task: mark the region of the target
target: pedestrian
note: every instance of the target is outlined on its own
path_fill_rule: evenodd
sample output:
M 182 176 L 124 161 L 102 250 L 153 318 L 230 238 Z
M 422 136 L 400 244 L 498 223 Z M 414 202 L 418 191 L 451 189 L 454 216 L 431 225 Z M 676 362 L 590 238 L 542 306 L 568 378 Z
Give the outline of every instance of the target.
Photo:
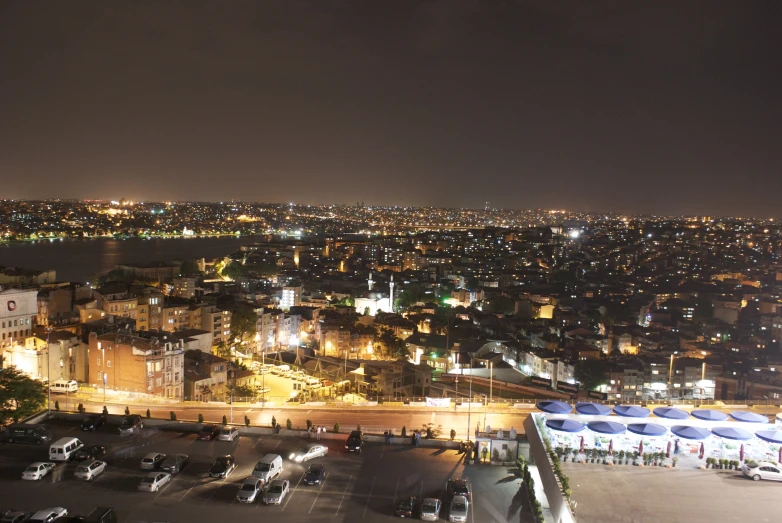
M 416 446 L 416 434 L 417 433 L 413 432 L 411 438 L 411 444 L 412 446 Z
M 308 440 L 312 438 L 311 437 L 313 432 L 313 427 L 311 426 L 307 429 L 308 439 Z
M 321 426 L 318 426 L 317 428 L 316 435 L 316 439 L 319 441 L 321 438 Z

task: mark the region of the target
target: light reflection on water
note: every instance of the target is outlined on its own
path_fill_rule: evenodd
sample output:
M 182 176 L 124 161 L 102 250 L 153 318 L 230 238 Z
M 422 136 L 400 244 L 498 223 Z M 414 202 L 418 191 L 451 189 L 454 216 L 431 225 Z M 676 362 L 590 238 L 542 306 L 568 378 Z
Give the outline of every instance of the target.
M 203 257 L 207 260 L 224 255 L 236 250 L 242 245 L 252 243 L 259 238 L 245 236 L 240 238 L 232 237 L 183 238 L 159 239 L 142 239 L 136 238 L 121 240 L 103 238 L 56 241 L 45 240 L 4 245 L 0 245 L 0 265 L 42 270 L 56 270 L 58 281 L 86 281 L 95 275 L 109 271 L 117 264 L 137 263 L 141 262 L 183 260 Z

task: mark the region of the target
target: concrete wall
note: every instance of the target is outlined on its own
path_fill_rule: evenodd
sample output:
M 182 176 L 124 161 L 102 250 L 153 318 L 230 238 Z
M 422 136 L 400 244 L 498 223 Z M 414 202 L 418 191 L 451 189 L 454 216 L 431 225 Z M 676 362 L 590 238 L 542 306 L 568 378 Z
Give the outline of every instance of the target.
M 537 466 L 555 523 L 575 523 L 575 519 L 553 470 L 553 466 L 546 451 L 545 444 L 542 440 L 535 424 L 535 414 L 527 417 L 524 423 L 525 429 L 530 446 L 529 452 L 532 459 Z

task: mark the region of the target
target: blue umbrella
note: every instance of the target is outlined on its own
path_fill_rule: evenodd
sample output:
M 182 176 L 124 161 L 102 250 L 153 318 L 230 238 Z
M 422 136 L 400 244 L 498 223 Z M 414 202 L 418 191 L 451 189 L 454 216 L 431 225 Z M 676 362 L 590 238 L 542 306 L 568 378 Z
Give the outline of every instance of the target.
M 685 439 L 698 440 L 707 438 L 712 433 L 708 430 L 703 428 L 698 427 L 678 425 L 671 428 L 671 432 L 675 435 Z
M 571 412 L 573 408 L 567 403 L 561 401 L 551 400 L 545 400 L 537 403 L 536 405 L 538 409 L 547 413 L 554 414 L 566 414 Z
M 767 417 L 756 413 L 744 411 L 734 411 L 730 413 L 730 417 L 738 421 L 744 422 L 761 423 L 768 423 L 769 421 Z
M 630 432 L 642 435 L 649 436 L 659 436 L 663 435 L 667 432 L 667 428 L 661 425 L 650 423 L 639 423 L 635 424 L 628 424 L 627 428 Z
M 565 419 L 557 419 L 553 420 L 546 420 L 546 426 L 554 430 L 573 433 L 583 431 L 585 428 L 584 424 L 573 420 Z
M 658 407 L 653 410 L 653 413 L 658 417 L 670 419 L 683 420 L 689 418 L 690 414 L 686 411 L 680 409 L 669 407 Z
M 718 427 L 713 429 L 712 428 L 712 433 L 720 437 L 728 439 L 739 440 L 747 440 L 752 439 L 752 433 L 740 428 L 736 427 Z
M 646 408 L 629 405 L 618 405 L 613 408 L 614 413 L 624 417 L 648 417 L 650 414 L 650 410 Z
M 693 410 L 691 414 L 695 418 L 708 421 L 724 421 L 728 419 L 727 415 L 720 411 L 713 410 L 707 409 L 702 409 L 700 410 Z
M 575 405 L 576 410 L 579 414 L 586 415 L 609 415 L 611 411 L 610 407 L 603 405 L 595 403 L 589 402 L 580 402 Z
M 619 423 L 607 421 L 594 421 L 587 424 L 588 428 L 593 431 L 606 434 L 621 434 L 626 431 L 626 427 Z
M 767 430 L 763 431 L 758 431 L 754 434 L 761 439 L 773 443 L 782 444 L 782 431 L 778 430 Z

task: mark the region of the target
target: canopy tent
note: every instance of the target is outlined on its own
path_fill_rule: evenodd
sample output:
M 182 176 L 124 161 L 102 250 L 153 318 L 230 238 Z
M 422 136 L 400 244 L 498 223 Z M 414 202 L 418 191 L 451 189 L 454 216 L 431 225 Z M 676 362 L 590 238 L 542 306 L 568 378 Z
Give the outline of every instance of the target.
M 698 440 L 707 438 L 712 433 L 708 430 L 703 428 L 688 426 L 679 425 L 671 428 L 672 433 L 677 436 L 685 439 Z
M 549 428 L 553 430 L 566 432 L 573 433 L 579 432 L 585 429 L 585 424 L 573 420 L 565 419 L 556 419 L 554 420 L 547 420 L 545 425 Z
M 753 435 L 749 432 L 743 429 L 736 427 L 719 427 L 712 429 L 712 433 L 717 436 L 728 439 L 737 440 L 748 440 L 752 439 Z
M 588 423 L 587 426 L 592 431 L 605 434 L 621 434 L 626 431 L 626 427 L 619 423 L 607 421 L 594 421 Z
M 734 411 L 730 413 L 730 417 L 731 417 L 735 420 L 743 422 L 760 423 L 768 423 L 769 421 L 767 417 L 753 412 L 743 411 Z
M 627 424 L 627 430 L 633 433 L 645 436 L 662 436 L 667 432 L 667 428 L 661 425 L 650 423 L 639 423 L 635 424 Z
M 545 400 L 537 403 L 536 406 L 541 411 L 552 414 L 565 414 L 569 413 L 573 410 L 572 406 L 567 403 L 561 401 L 551 400 Z
M 708 421 L 724 421 L 728 419 L 728 415 L 727 415 L 722 412 L 714 410 L 706 409 L 702 409 L 698 410 L 693 410 L 691 414 L 695 418 Z
M 754 434 L 762 440 L 769 442 L 778 444 L 782 444 L 782 431 L 778 430 L 765 430 L 763 431 L 758 431 Z
M 658 407 L 653 410 L 654 415 L 658 417 L 665 418 L 669 419 L 682 420 L 689 418 L 690 414 L 686 411 L 680 409 L 669 407 Z
M 613 408 L 614 413 L 624 417 L 648 417 L 650 414 L 650 410 L 646 408 L 629 405 L 618 405 Z
M 579 414 L 586 415 L 609 415 L 611 411 L 610 407 L 603 405 L 595 403 L 589 402 L 580 402 L 575 405 L 575 409 Z

